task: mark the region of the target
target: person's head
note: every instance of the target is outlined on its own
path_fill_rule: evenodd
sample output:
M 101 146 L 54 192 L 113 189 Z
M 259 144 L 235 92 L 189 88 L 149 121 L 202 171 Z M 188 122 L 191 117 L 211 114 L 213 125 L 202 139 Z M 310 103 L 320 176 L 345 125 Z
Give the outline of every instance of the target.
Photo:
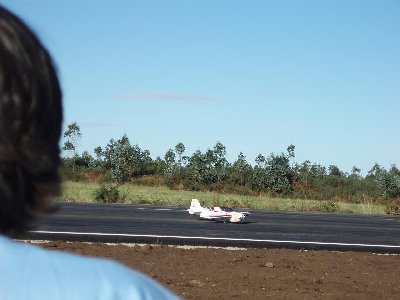
M 23 21 L 0 5 L 0 233 L 9 234 L 20 231 L 26 228 L 27 221 L 33 217 L 36 213 L 47 210 L 51 198 L 59 194 L 60 182 L 58 170 L 60 162 L 59 151 L 59 140 L 61 132 L 62 114 L 61 91 L 58 79 L 50 55 L 36 36 Z

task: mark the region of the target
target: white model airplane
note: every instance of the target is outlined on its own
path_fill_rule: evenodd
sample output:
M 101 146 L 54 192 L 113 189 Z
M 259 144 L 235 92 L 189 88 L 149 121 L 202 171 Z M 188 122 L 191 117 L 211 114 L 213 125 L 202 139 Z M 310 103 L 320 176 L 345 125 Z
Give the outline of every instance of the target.
M 201 218 L 215 220 L 224 220 L 229 219 L 230 222 L 237 223 L 243 221 L 245 217 L 249 215 L 249 212 L 240 212 L 234 211 L 230 208 L 213 207 L 207 208 L 209 207 L 202 207 L 198 199 L 192 199 L 190 209 L 189 207 L 188 212 L 192 215 L 197 215 Z

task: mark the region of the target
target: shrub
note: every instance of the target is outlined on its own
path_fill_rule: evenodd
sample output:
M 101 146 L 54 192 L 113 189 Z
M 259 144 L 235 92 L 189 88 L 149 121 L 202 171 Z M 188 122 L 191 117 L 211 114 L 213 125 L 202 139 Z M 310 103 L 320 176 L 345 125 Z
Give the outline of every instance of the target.
M 400 213 L 400 200 L 396 201 L 394 201 L 390 203 L 386 206 L 385 211 L 388 214 L 392 214 L 399 215 Z
M 88 170 L 84 172 L 82 172 L 82 179 L 79 181 L 90 182 L 94 182 L 96 183 L 100 182 L 104 182 L 104 179 L 106 175 L 104 172 L 98 171 Z
M 96 189 L 94 193 L 95 199 L 97 202 L 106 203 L 118 203 L 123 202 L 126 196 L 121 194 L 118 188 L 118 185 L 110 185 L 100 184 L 98 189 Z
M 319 210 L 322 212 L 335 212 L 339 210 L 339 207 L 335 202 L 331 201 L 324 201 L 319 204 Z
M 68 166 L 64 161 L 63 164 L 61 168 L 61 172 L 60 172 L 63 179 L 63 180 L 76 181 L 76 182 L 81 181 L 84 179 L 84 174 L 85 176 L 84 170 L 80 169 L 81 168 L 76 168 L 74 172 L 72 169 L 72 167 Z
M 164 186 L 165 182 L 164 177 L 157 175 L 145 175 L 132 180 L 132 183 L 139 185 L 146 186 L 152 186 L 150 187 L 158 186 L 156 187 Z

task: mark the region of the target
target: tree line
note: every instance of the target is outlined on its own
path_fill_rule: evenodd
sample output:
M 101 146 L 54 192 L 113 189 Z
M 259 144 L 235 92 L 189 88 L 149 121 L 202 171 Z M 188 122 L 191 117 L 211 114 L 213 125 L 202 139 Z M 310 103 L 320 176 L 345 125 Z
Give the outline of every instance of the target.
M 400 171 L 395 164 L 388 170 L 378 164 L 374 165 L 365 176 L 361 176 L 361 170 L 354 166 L 350 173 L 343 172 L 336 165 L 324 166 L 307 160 L 301 163 L 294 162 L 295 154 L 295 146 L 290 144 L 284 152 L 277 154 L 272 153 L 266 156 L 259 154 L 255 159 L 253 164 L 249 163 L 244 154 L 240 152 L 233 163 L 228 162 L 226 158 L 226 147 L 220 142 L 203 152 L 198 150 L 188 156 L 186 152 L 186 148 L 183 143 L 179 143 L 165 153 L 164 157 L 152 158 L 149 150 L 141 149 L 137 144 L 133 144 L 125 134 L 119 139 L 111 139 L 105 147 L 95 147 L 93 156 L 86 150 L 80 156 L 77 151 L 77 144 L 81 135 L 78 123 L 71 123 L 64 135 L 65 140 L 63 149 L 70 154 L 63 158 L 63 174 L 66 179 L 85 180 L 91 175 L 96 174 L 104 180 L 112 181 L 118 184 L 129 182 L 152 185 L 165 185 L 172 189 L 214 191 L 247 195 L 263 195 L 309 199 L 336 200 L 354 202 L 377 201 L 400 198 Z

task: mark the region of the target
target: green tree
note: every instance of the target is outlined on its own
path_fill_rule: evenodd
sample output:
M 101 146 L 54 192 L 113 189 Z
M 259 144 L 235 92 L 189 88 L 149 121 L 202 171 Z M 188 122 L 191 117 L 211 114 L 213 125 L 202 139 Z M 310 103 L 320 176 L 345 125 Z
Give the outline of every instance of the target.
M 400 171 L 395 164 L 392 164 L 389 170 L 389 173 L 393 175 L 400 176 Z
M 177 176 L 179 181 L 183 180 L 182 179 L 183 173 L 183 168 L 186 164 L 188 160 L 188 157 L 183 155 L 186 149 L 183 143 L 178 143 L 175 147 L 175 151 L 177 158 Z
M 253 172 L 251 180 L 251 185 L 253 189 L 259 192 L 265 191 L 268 189 L 267 180 L 267 173 L 265 167 L 266 158 L 261 154 L 259 154 L 255 159 L 256 164 L 253 170 Z
M 371 170 L 368 173 L 368 177 L 374 179 L 378 186 L 380 191 L 381 195 L 386 198 L 392 198 L 400 196 L 400 177 L 397 173 L 396 168 L 392 166 L 390 171 L 385 170 L 385 168 L 380 166 L 379 164 L 375 163 Z
M 192 156 L 188 160 L 187 169 L 185 182 L 185 186 L 193 189 L 197 189 L 206 187 L 211 189 L 215 188 L 215 184 L 221 183 L 226 179 L 227 175 L 227 168 L 229 165 L 225 157 L 226 152 L 226 148 L 221 142 L 217 142 L 215 146 L 211 149 L 207 149 L 207 150 L 204 154 L 199 150 L 195 151 Z
M 354 165 L 351 171 L 350 177 L 353 178 L 357 179 L 361 179 L 361 169 L 360 169 L 355 166 Z
M 170 175 L 174 172 L 176 161 L 176 156 L 173 150 L 171 149 L 169 149 L 166 153 L 164 157 L 164 160 L 167 167 L 165 171 L 166 171 L 166 175 Z
M 81 137 L 80 126 L 76 123 L 78 122 L 74 122 L 70 124 L 69 124 L 67 129 L 64 133 L 64 137 L 66 140 L 64 143 L 63 150 L 67 151 L 71 153 L 73 164 L 72 162 L 73 168 L 73 173 L 75 173 L 75 166 L 77 155 L 78 157 L 77 150 L 77 145 Z
M 96 154 L 96 159 L 99 161 L 101 161 L 103 155 L 103 151 L 101 147 L 99 146 L 94 149 L 95 156 Z
M 183 155 L 186 149 L 183 143 L 178 143 L 175 147 L 175 153 L 177 154 L 178 158 L 177 162 L 178 162 L 179 167 L 183 167 L 182 166 L 184 162 L 185 158 Z
M 277 155 L 271 154 L 267 159 L 265 167 L 267 172 L 267 178 L 268 182 L 267 184 L 270 189 L 277 193 L 283 193 L 287 194 L 291 193 L 292 189 L 291 182 L 291 178 L 292 172 L 289 163 L 289 157 L 284 155 L 285 154 Z
M 342 176 L 344 175 L 342 171 L 335 165 L 330 165 L 328 168 L 329 175 L 332 176 Z
M 165 171 L 166 173 L 167 166 L 164 160 L 157 156 L 155 160 L 153 160 L 153 164 L 154 172 L 155 174 L 161 176 L 165 176 Z
M 225 156 L 226 154 L 226 148 L 221 142 L 217 142 L 214 146 L 211 152 L 208 151 L 209 156 L 208 157 L 209 162 L 211 171 L 215 172 L 217 182 L 221 182 L 225 180 L 227 175 L 227 168 L 229 165 L 227 160 Z
M 283 193 L 288 194 L 292 192 L 293 171 L 290 165 L 290 159 L 294 156 L 294 152 L 295 146 L 291 145 L 287 149 L 288 154 L 283 153 L 276 155 L 272 153 L 266 158 L 260 154 L 256 158 L 256 165 L 253 172 L 252 181 L 252 185 L 256 190 L 261 191 L 269 190 L 275 193 Z
M 93 160 L 93 167 L 97 169 L 99 171 L 105 171 L 104 166 L 104 160 L 103 162 L 104 153 L 102 147 L 99 146 L 94 149 L 95 158 Z
M 250 177 L 252 172 L 252 168 L 250 164 L 246 161 L 246 158 L 242 152 L 240 152 L 236 161 L 232 164 L 231 169 L 231 180 L 235 183 L 239 184 L 241 186 L 245 185 L 248 181 Z
M 295 157 L 295 151 L 294 153 L 295 147 L 293 144 L 290 144 L 287 149 L 288 155 L 286 156 L 290 159 Z
M 110 173 L 112 178 L 118 183 L 120 183 L 131 180 L 136 177 L 143 175 L 147 175 L 152 162 L 149 151 L 147 150 L 142 151 L 139 146 L 135 145 L 132 146 L 127 136 L 123 135 L 121 139 L 117 140 L 111 139 L 104 151 L 105 163 L 107 169 Z
M 95 161 L 88 151 L 84 151 L 80 157 L 78 155 L 76 162 L 77 166 L 78 166 L 85 169 L 90 169 L 94 167 L 95 165 Z

